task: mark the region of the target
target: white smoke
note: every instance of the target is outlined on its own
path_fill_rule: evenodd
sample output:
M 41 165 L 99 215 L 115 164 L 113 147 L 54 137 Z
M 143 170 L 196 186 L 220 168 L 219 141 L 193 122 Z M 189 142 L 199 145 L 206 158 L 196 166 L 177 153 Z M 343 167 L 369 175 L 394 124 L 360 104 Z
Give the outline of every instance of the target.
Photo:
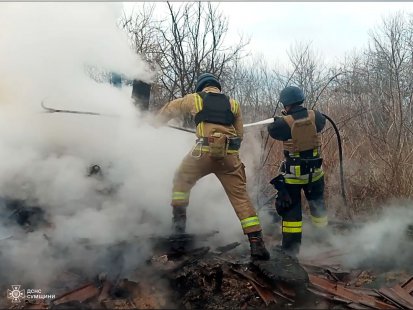
M 413 210 L 411 201 L 400 202 L 390 202 L 385 205 L 377 207 L 377 211 L 375 215 L 369 215 L 369 220 L 356 220 L 357 225 L 351 229 L 336 229 L 328 228 L 324 233 L 324 237 L 316 234 L 321 232 L 307 224 L 303 230 L 303 241 L 301 256 L 305 258 L 321 257 L 316 263 L 321 264 L 333 264 L 338 263 L 345 267 L 350 268 L 375 269 L 380 271 L 401 269 L 413 272 L 411 261 L 413 257 L 413 237 L 408 235 L 408 227 L 413 224 Z M 334 252 L 337 256 L 329 258 L 330 253 Z
M 170 195 L 174 172 L 183 157 L 191 148 L 195 136 L 167 128 L 154 129 L 131 103 L 131 88 L 118 89 L 107 83 L 100 83 L 89 77 L 88 68 L 96 68 L 104 72 L 118 72 L 130 79 L 136 78 L 149 82 L 153 75 L 142 60 L 130 48 L 126 35 L 116 25 L 117 19 L 121 14 L 122 4 L 104 3 L 0 3 L 0 150 L 0 196 L 23 200 L 32 205 L 42 206 L 54 227 L 39 230 L 22 237 L 16 229 L 5 231 L 3 226 L 1 238 L 11 233 L 15 239 L 0 240 L 3 265 L 0 270 L 0 277 L 18 283 L 29 281 L 46 284 L 62 269 L 70 267 L 95 272 L 102 255 L 93 255 L 93 250 L 79 249 L 79 240 L 86 239 L 103 254 L 119 241 L 133 242 L 135 237 L 169 233 L 171 218 Z M 196 231 L 220 230 L 223 234 L 242 235 L 241 227 L 217 179 L 211 182 L 213 175 L 199 182 L 192 193 L 189 211 L 189 230 Z M 45 105 L 57 108 L 98 112 L 110 116 L 99 116 L 56 113 L 46 113 L 39 104 L 44 100 Z M 145 258 L 142 246 L 138 243 L 136 248 L 128 249 L 125 259 L 133 267 Z M 87 177 L 87 167 L 97 163 L 103 168 L 103 177 Z M 110 196 L 104 193 L 108 190 L 114 190 Z M 9 215 L 5 210 L 3 218 Z
M 413 255 L 413 240 L 407 236 L 408 226 L 413 224 L 413 210 L 411 202 L 407 202 L 402 208 L 399 201 L 398 206 L 390 203 L 383 212 L 381 212 L 378 219 L 373 219 L 367 222 L 358 230 L 350 233 L 347 237 L 338 236 L 332 240 L 335 247 L 339 249 L 343 249 L 346 253 L 344 265 L 351 266 L 363 267 L 367 266 L 371 267 L 375 266 L 381 268 L 412 268 L 411 262 Z

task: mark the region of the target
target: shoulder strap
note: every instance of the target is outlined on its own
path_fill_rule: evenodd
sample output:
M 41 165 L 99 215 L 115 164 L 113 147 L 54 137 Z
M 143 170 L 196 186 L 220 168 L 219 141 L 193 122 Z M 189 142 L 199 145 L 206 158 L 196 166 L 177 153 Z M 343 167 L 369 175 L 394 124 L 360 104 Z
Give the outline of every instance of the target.
M 205 92 L 197 92 L 197 93 L 204 101 L 205 96 L 206 98 L 207 93 Z
M 294 119 L 291 115 L 287 115 L 282 117 L 284 118 L 284 119 L 290 128 L 291 128 L 295 120 Z
M 308 110 L 308 116 L 313 123 L 315 123 L 315 111 L 313 110 Z
M 291 128 L 295 120 L 292 116 L 293 115 L 287 115 L 283 117 L 286 122 L 290 128 Z M 315 114 L 314 110 L 307 110 L 308 116 L 307 116 L 314 124 L 315 122 Z

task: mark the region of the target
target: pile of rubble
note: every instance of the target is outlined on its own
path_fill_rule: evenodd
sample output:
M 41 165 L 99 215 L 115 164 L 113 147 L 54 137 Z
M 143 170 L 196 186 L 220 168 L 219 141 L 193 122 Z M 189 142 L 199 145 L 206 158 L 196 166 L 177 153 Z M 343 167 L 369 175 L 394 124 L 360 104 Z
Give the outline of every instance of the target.
M 88 280 L 69 272 L 60 274 L 56 282 L 64 283 L 66 290 L 70 282 L 72 289 L 60 293 L 55 299 L 48 302 L 32 300 L 17 304 L 6 304 L 10 309 L 144 309 L 177 308 L 192 309 L 196 308 L 215 309 L 251 308 L 330 309 L 413 309 L 413 278 L 406 273 L 385 274 L 386 281 L 378 281 L 381 275 L 361 270 L 345 270 L 334 260 L 344 254 L 336 250 L 321 253 L 315 256 L 297 259 L 288 256 L 277 246 L 272 247 L 272 260 L 251 262 L 246 251 L 235 242 L 212 250 L 208 246 L 195 247 L 213 234 L 193 236 L 188 234 L 162 238 L 156 237 L 151 238 L 153 246 L 153 256 L 148 259 L 145 265 L 139 267 L 127 277 L 114 277 L 102 273 Z
M 271 253 L 271 261 L 250 261 L 248 246 L 235 242 L 213 249 L 209 247 L 208 239 L 218 232 L 197 235 L 185 234 L 165 237 L 153 236 L 142 237 L 110 247 L 111 251 L 103 252 L 111 255 L 109 269 L 89 278 L 80 271 L 72 270 L 62 271 L 46 290 L 56 294 L 56 298 L 49 300 L 26 299 L 18 303 L 12 303 L 5 292 L 0 298 L 0 308 L 23 309 L 143 309 L 178 308 L 190 309 L 199 308 L 208 309 L 259 308 L 324 309 L 413 309 L 413 278 L 410 271 L 356 270 L 346 270 L 341 264 L 345 259 L 345 254 L 335 249 L 321 252 L 309 257 L 301 256 L 297 259 L 289 256 L 275 244 L 271 245 L 271 239 L 267 240 Z M 43 215 L 37 207 L 21 208 L 14 207 L 11 217 L 28 232 L 35 230 L 39 225 L 43 225 Z M 150 254 L 144 264 L 140 264 L 132 271 L 123 269 L 121 255 L 127 249 L 133 247 L 140 249 L 150 244 Z M 83 240 L 76 245 L 89 248 L 94 246 Z M 7 292 L 9 285 L 0 281 L 0 290 Z

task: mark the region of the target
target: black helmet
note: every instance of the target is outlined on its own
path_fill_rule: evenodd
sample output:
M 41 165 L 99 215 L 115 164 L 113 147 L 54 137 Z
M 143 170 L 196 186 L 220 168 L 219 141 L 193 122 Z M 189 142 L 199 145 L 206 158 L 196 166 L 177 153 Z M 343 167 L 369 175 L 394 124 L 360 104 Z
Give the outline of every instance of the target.
M 281 91 L 280 96 L 280 101 L 283 105 L 284 107 L 290 105 L 296 104 L 300 104 L 305 100 L 305 96 L 303 91 L 298 87 L 294 86 L 288 86 Z
M 200 75 L 199 75 L 197 79 L 196 90 L 194 91 L 199 92 L 203 90 L 203 89 L 207 84 L 211 86 L 215 86 L 219 88 L 220 91 L 221 89 L 221 85 L 217 77 L 210 73 L 204 73 Z

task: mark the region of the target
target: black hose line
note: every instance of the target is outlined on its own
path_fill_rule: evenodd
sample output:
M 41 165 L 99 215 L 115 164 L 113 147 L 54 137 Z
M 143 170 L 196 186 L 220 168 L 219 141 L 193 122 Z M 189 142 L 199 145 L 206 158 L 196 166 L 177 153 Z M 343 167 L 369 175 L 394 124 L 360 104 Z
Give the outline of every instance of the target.
M 339 154 L 339 162 L 341 189 L 341 193 L 345 207 L 346 207 L 349 218 L 352 219 L 352 218 L 348 204 L 346 195 L 345 190 L 344 177 L 343 158 L 342 143 L 340 134 L 338 129 L 336 125 L 332 119 L 328 116 L 326 114 L 322 113 L 323 116 L 330 122 L 334 129 L 337 139 Z

